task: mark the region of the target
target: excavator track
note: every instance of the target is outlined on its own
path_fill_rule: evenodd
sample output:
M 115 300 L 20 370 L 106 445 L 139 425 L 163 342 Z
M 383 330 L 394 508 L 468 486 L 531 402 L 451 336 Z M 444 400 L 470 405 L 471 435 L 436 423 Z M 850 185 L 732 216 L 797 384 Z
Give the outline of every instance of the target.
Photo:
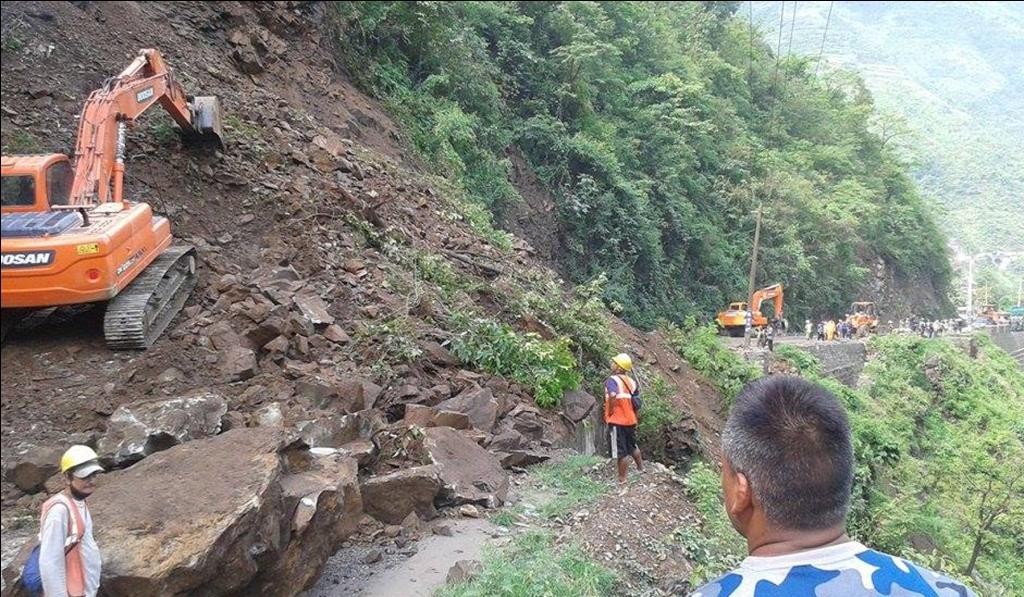
M 193 246 L 171 246 L 156 259 L 130 284 L 108 304 L 104 320 L 104 334 L 108 345 L 115 350 L 148 348 L 163 332 L 170 322 L 183 306 L 197 282 L 196 269 L 196 252 Z

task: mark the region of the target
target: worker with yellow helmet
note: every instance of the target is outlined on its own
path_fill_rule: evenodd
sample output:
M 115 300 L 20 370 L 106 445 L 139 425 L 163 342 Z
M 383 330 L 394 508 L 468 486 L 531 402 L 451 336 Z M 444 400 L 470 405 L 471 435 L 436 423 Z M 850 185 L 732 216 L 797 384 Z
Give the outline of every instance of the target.
M 627 479 L 628 457 L 632 457 L 639 471 L 643 471 L 642 455 L 636 443 L 635 431 L 638 420 L 637 413 L 640 404 L 639 395 L 639 385 L 635 375 L 632 375 L 633 365 L 631 357 L 625 353 L 621 353 L 611 358 L 610 366 L 612 374 L 605 382 L 605 421 L 609 429 L 612 458 L 617 460 L 617 469 L 620 486 L 624 487 Z
M 93 521 L 85 500 L 95 491 L 97 475 L 104 470 L 94 449 L 83 445 L 73 445 L 65 452 L 60 461 L 60 471 L 65 477 L 65 488 L 47 500 L 42 506 L 39 545 L 30 557 L 23 574 L 23 582 L 30 588 L 36 582 L 46 597 L 94 597 L 99 589 L 101 570 L 101 558 L 93 533 Z

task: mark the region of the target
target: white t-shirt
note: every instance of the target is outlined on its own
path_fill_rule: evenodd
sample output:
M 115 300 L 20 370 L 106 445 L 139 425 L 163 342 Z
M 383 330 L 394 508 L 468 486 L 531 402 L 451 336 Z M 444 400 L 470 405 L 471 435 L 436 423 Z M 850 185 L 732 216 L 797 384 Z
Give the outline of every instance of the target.
M 65 541 L 68 535 L 69 522 L 71 514 L 67 506 L 57 502 L 50 507 L 43 522 L 40 534 L 40 570 L 45 597 L 68 597 L 65 570 Z M 84 527 L 78 550 L 82 557 L 86 597 L 95 597 L 99 589 L 101 573 L 101 556 L 93 535 L 93 525 L 91 515 L 84 501 L 73 500 L 84 522 Z

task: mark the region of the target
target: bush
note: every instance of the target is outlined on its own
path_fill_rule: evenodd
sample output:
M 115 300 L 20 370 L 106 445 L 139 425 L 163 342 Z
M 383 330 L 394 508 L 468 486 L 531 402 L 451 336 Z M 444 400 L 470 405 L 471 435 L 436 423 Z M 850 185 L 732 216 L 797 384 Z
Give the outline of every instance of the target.
M 601 299 L 608 278 L 603 274 L 586 283 L 574 288 L 570 298 L 547 272 L 535 272 L 526 283 L 529 289 L 517 301 L 516 309 L 523 315 L 532 315 L 551 326 L 555 332 L 570 339 L 579 361 L 604 368 L 615 347 L 615 339 L 609 324 L 608 313 Z
M 788 344 L 780 344 L 774 349 L 773 359 L 778 359 L 786 362 L 794 369 L 796 373 L 807 376 L 820 376 L 820 362 L 817 358 L 805 351 Z
M 666 448 L 669 438 L 671 427 L 680 420 L 680 413 L 671 401 L 672 389 L 664 379 L 659 376 L 653 375 L 643 387 L 643 407 L 638 417 L 637 434 L 637 439 L 648 459 L 663 461 L 667 461 Z
M 559 404 L 565 391 L 578 388 L 581 381 L 576 362 L 569 349 L 569 341 L 565 338 L 549 341 L 542 340 L 539 335 L 531 333 L 520 334 L 506 324 L 501 324 L 489 319 L 458 314 L 452 317 L 453 326 L 459 330 L 452 342 L 452 353 L 464 363 L 481 370 L 511 378 L 530 387 L 533 391 L 535 403 L 544 408 L 553 408 Z

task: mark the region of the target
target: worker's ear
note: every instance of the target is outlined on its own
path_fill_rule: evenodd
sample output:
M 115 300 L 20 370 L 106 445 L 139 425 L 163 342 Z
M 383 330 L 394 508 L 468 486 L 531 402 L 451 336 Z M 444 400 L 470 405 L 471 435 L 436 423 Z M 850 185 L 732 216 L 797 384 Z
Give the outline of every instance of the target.
M 744 532 L 753 510 L 753 499 L 752 492 L 748 477 L 743 473 L 734 470 L 726 459 L 722 461 L 722 482 L 724 498 L 724 506 L 727 514 L 735 529 L 745 536 Z

